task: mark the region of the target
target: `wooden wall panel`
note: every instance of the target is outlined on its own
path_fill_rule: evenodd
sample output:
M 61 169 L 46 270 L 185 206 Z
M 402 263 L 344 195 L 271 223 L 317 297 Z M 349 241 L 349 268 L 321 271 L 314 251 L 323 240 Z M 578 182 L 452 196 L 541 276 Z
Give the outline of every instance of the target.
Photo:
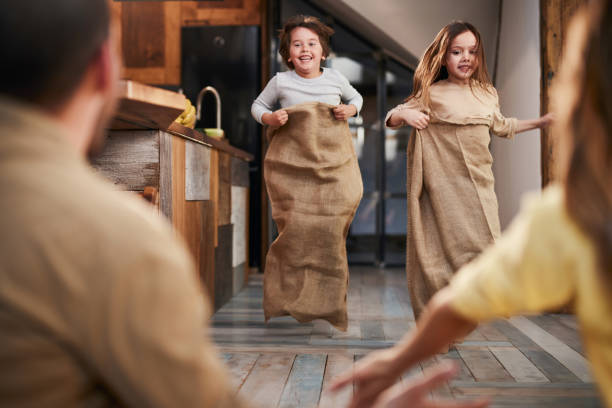
M 118 28 L 119 41 L 121 45 L 124 64 L 121 74 L 122 78 L 129 79 L 150 84 L 180 85 L 181 43 L 181 2 L 137 1 L 139 2 L 113 2 L 113 13 L 119 21 Z
M 219 204 L 219 226 L 231 224 L 231 212 L 232 208 L 231 191 L 231 175 L 232 171 L 231 162 L 231 156 L 226 153 L 219 153 L 219 194 L 218 198 Z
M 540 0 L 541 62 L 542 77 L 541 84 L 541 114 L 547 113 L 550 109 L 550 89 L 558 71 L 561 60 L 562 49 L 565 39 L 569 22 L 576 11 L 581 5 L 586 4 L 588 0 Z M 550 182 L 558 179 L 557 170 L 558 140 L 549 128 L 542 130 L 541 147 L 541 158 L 542 186 L 546 186 Z
M 213 233 L 210 223 L 210 207 L 206 201 L 185 201 L 185 144 L 190 142 L 178 137 L 172 137 L 172 176 L 173 182 L 172 203 L 173 207 L 172 222 L 176 230 L 186 243 L 195 260 L 195 264 L 199 266 L 199 274 L 212 306 L 215 302 L 214 263 L 214 248 L 210 240 Z
M 210 162 L 211 148 L 195 143 L 186 143 L 186 165 L 185 169 L 186 175 L 186 187 L 185 194 L 186 200 L 195 201 L 201 201 L 210 200 Z
M 232 156 L 231 161 L 231 186 L 249 187 L 250 181 L 249 167 L 249 163 L 241 159 Z
M 170 220 L 172 220 L 172 149 L 172 135 L 163 131 L 159 131 L 160 149 L 160 174 L 159 185 L 160 203 L 159 203 L 161 212 Z
M 215 222 L 213 209 L 215 204 L 211 201 L 200 201 L 201 210 L 202 230 L 201 243 L 203 250 L 201 254 L 200 276 L 203 283 L 207 288 L 209 293 L 213 292 L 215 287 L 215 247 L 211 237 L 216 235 L 218 230 Z M 215 305 L 215 297 L 211 297 L 212 304 Z
M 218 150 L 215 149 L 211 151 L 210 164 L 210 200 L 212 204 L 212 209 L 211 209 L 215 227 L 212 235 L 213 239 L 214 247 L 217 247 L 218 243 L 218 232 L 217 227 L 219 223 L 219 154 L 220 154 Z
M 224 304 L 231 299 L 233 292 L 233 278 L 232 257 L 233 225 L 219 225 L 219 244 L 214 252 L 215 258 L 215 310 L 219 309 Z
M 182 23 L 184 26 L 203 25 L 259 25 L 261 21 L 260 4 L 261 0 L 225 0 L 221 2 L 206 2 L 182 1 Z M 221 3 L 216 6 L 215 3 Z
M 197 8 L 214 8 L 218 9 L 231 8 L 237 8 L 239 9 L 244 7 L 244 0 L 210 0 L 208 1 L 204 0 L 200 0 L 197 5 Z
M 122 78 L 151 84 L 181 86 L 181 26 L 216 25 L 260 25 L 262 20 L 262 5 L 265 0 L 223 0 L 214 2 L 192 1 L 115 1 L 111 2 L 113 14 L 118 21 L 118 33 L 125 65 L 122 70 Z
M 121 22 L 123 58 L 125 66 L 131 68 L 139 68 L 164 67 L 166 58 L 165 53 L 165 33 L 164 4 L 160 2 L 125 2 L 122 7 L 122 18 Z
M 149 131 L 113 131 L 107 133 L 107 140 L 102 151 L 91 159 L 92 166 L 117 185 L 126 190 L 133 191 L 143 191 L 146 186 L 158 187 L 160 172 L 160 149 L 159 132 L 155 130 Z

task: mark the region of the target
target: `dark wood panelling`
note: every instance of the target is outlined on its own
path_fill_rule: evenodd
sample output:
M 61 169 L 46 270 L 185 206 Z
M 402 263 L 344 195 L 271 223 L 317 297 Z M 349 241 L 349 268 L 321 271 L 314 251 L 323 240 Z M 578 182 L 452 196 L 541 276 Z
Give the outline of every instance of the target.
M 234 186 L 245 187 L 249 187 L 249 164 L 243 160 L 233 157 L 231 159 L 231 185 Z
M 181 31 L 181 2 L 175 1 L 120 2 L 112 1 L 112 10 L 114 18 L 119 21 L 117 33 L 118 40 L 121 45 L 124 64 L 121 71 L 121 78 L 152 84 L 180 85 Z
M 216 149 L 211 151 L 210 168 L 210 192 L 212 207 L 212 214 L 211 214 L 214 225 L 212 233 L 212 240 L 215 248 L 218 244 L 218 231 L 217 227 L 219 224 L 219 153 Z
M 102 151 L 90 160 L 93 166 L 114 183 L 129 191 L 143 191 L 146 186 L 159 187 L 160 167 L 159 169 L 160 149 L 159 131 L 153 130 L 149 131 L 115 131 L 107 133 L 107 140 Z
M 122 45 L 124 61 L 125 66 L 129 68 L 162 67 L 165 65 L 165 44 L 166 38 L 165 34 L 164 7 L 163 2 L 124 2 L 122 6 L 122 17 L 121 21 L 122 35 Z
M 218 8 L 244 8 L 244 0 L 214 0 L 210 1 L 202 0 L 198 0 L 197 8 L 201 9 Z
M 224 225 L 231 224 L 231 172 L 231 156 L 225 153 L 219 153 L 219 194 L 218 198 L 219 206 L 219 226 Z
M 173 208 L 172 201 L 172 192 L 173 188 L 172 181 L 172 135 L 166 132 L 158 131 L 160 140 L 160 177 L 159 182 L 160 204 L 160 211 L 171 221 Z
M 261 0 L 225 0 L 224 2 L 209 2 L 204 3 L 189 1 L 182 2 L 182 24 L 185 26 L 202 25 L 259 25 L 261 22 L 261 17 L 260 8 Z M 238 2 L 243 3 L 238 6 Z M 218 7 L 214 4 L 218 3 Z
M 223 305 L 233 297 L 233 279 L 232 256 L 233 226 L 229 224 L 227 225 L 220 225 L 218 228 L 219 244 L 215 249 L 214 255 L 215 259 L 215 310 L 219 309 Z
M 214 217 L 214 203 L 211 201 L 200 201 L 201 221 L 201 228 L 200 243 L 202 246 L 202 250 L 200 260 L 200 267 L 199 271 L 201 280 L 208 290 L 209 293 L 214 292 L 215 284 L 215 247 L 212 237 L 216 236 L 217 228 Z
M 581 5 L 586 4 L 588 0 L 540 0 L 541 73 L 541 114 L 547 113 L 550 109 L 550 90 L 555 77 L 558 71 L 561 60 L 562 49 L 565 39 L 569 22 L 576 11 Z M 560 179 L 555 173 L 557 165 L 559 147 L 557 139 L 550 128 L 541 130 L 541 159 L 542 185 L 545 186 L 552 181 Z
M 175 228 L 184 239 L 198 267 L 201 280 L 205 287 L 211 303 L 213 306 L 215 301 L 214 284 L 214 250 L 209 238 L 214 234 L 210 225 L 209 215 L 210 211 L 205 211 L 208 202 L 198 201 L 185 201 L 185 140 L 174 136 L 172 142 L 172 177 L 173 181 L 172 200 L 173 206 L 172 221 Z

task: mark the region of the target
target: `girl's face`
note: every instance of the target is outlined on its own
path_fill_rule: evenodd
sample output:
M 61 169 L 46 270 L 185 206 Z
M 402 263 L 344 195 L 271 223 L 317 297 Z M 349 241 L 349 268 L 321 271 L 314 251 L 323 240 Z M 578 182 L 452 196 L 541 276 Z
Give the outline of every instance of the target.
M 456 36 L 452 41 L 447 51 L 444 64 L 447 69 L 450 81 L 461 84 L 468 84 L 470 79 L 476 70 L 479 64 L 478 55 L 478 47 L 477 40 L 474 34 L 468 30 Z
M 321 74 L 320 69 L 321 61 L 324 60 L 322 47 L 320 43 L 318 35 L 313 31 L 304 27 L 297 27 L 291 31 L 290 56 L 288 61 L 292 62 L 295 70 L 297 74 L 305 78 L 313 78 L 317 77 Z

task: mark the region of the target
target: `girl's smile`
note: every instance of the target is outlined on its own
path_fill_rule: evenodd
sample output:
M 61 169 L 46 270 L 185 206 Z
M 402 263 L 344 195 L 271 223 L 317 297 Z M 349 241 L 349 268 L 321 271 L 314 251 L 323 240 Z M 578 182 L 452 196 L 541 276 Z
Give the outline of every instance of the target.
M 449 81 L 461 84 L 467 84 L 478 66 L 478 62 L 477 51 L 478 47 L 477 40 L 473 33 L 468 30 L 456 36 L 449 47 L 446 55 L 444 64 L 449 75 Z
M 313 31 L 304 27 L 298 27 L 292 30 L 291 34 L 290 57 L 288 61 L 292 62 L 296 73 L 302 77 L 307 78 L 313 78 L 318 77 L 321 73 L 320 65 L 323 58 L 323 50 L 318 35 Z

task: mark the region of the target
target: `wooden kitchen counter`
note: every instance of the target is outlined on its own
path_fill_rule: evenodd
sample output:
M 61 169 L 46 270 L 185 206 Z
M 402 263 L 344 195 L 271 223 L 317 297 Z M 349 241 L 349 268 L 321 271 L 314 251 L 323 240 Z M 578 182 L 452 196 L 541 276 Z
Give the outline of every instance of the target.
M 248 243 L 249 163 L 253 158 L 251 154 L 230 145 L 224 138 L 220 140 L 173 122 L 185 108 L 185 97 L 178 93 L 129 81 L 122 81 L 118 110 L 107 133 L 107 141 L 103 151 L 92 160 L 92 165 L 121 189 L 146 196 L 172 224 L 175 230 L 183 237 L 194 257 L 202 283 L 205 285 L 216 310 L 241 289 L 248 275 Z

